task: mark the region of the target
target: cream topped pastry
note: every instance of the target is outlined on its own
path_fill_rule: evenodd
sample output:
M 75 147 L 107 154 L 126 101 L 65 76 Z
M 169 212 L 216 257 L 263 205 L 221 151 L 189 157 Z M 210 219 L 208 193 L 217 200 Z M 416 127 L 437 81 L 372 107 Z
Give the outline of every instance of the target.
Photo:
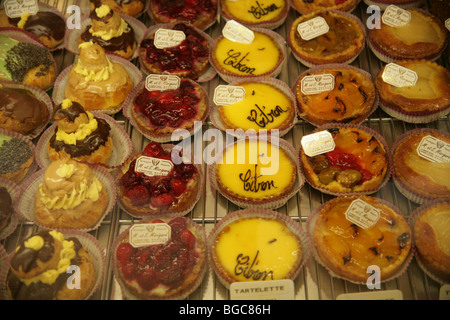
M 88 228 L 93 226 L 100 218 L 104 212 L 108 202 L 108 195 L 103 184 L 94 174 L 91 168 L 87 165 L 68 158 L 53 161 L 45 171 L 42 182 L 39 186 L 35 199 L 35 213 L 37 221 L 46 226 L 57 228 L 69 229 L 76 228 Z
M 120 108 L 123 102 L 133 87 L 133 81 L 125 68 L 119 63 L 112 62 L 107 56 L 103 48 L 97 44 L 92 42 L 80 43 L 80 56 L 77 62 L 71 70 L 68 76 L 65 92 L 66 97 L 83 105 L 86 110 L 100 110 Z

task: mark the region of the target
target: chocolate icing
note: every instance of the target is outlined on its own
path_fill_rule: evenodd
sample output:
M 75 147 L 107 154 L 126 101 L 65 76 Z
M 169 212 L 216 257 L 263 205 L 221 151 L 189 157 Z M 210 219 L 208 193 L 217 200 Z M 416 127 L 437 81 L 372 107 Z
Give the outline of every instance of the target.
M 23 29 L 33 34 L 38 37 L 47 37 L 52 38 L 58 41 L 62 40 L 65 34 L 66 25 L 64 20 L 56 14 L 51 12 L 38 12 L 38 13 L 29 17 L 24 26 Z M 21 19 L 19 18 L 8 18 L 10 23 L 16 26 Z
M 15 119 L 22 123 L 26 121 L 30 121 L 34 123 L 41 123 L 45 121 L 44 117 L 46 113 L 42 111 L 46 109 L 46 106 L 39 100 L 29 91 L 25 89 L 13 88 L 2 88 L 0 91 L 0 112 L 4 112 L 4 115 Z
M 65 109 L 63 109 L 61 104 L 56 107 L 55 110 L 54 115 L 54 119 L 57 120 L 65 118 L 69 119 L 73 123 L 77 117 L 81 114 L 85 114 L 87 117 L 87 114 L 83 107 L 77 102 L 73 101 L 71 106 Z
M 12 209 L 11 210 L 12 201 L 11 197 L 8 191 L 5 187 L 0 187 L 0 225 L 7 219 L 9 219 Z

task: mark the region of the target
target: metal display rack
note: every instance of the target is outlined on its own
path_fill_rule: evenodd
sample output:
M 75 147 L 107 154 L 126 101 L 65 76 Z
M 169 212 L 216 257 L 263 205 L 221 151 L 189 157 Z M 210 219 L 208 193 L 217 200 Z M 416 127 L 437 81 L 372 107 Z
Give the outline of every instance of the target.
M 370 291 L 365 285 L 358 285 L 330 276 L 327 271 L 311 257 L 294 282 L 296 300 L 330 300 L 338 298 L 340 294 Z M 98 229 L 89 233 L 99 240 L 105 249 L 107 263 L 102 284 L 92 298 L 98 300 L 121 300 L 122 296 L 120 288 L 113 275 L 110 254 L 111 245 L 118 234 L 135 222 L 135 218 L 122 211 L 117 204 L 113 210 L 103 221 Z M 405 300 L 438 300 L 441 285 L 427 276 L 413 259 L 406 272 L 397 279 L 382 284 L 381 290 L 399 290 Z M 204 163 L 205 181 L 205 189 L 200 200 L 192 211 L 186 215 L 204 227 L 207 235 L 218 221 L 228 213 L 240 209 L 210 188 L 207 166 Z M 405 123 L 389 116 L 379 108 L 362 124 L 380 133 L 386 140 L 390 148 L 396 138 L 408 131 L 416 128 L 427 127 L 450 132 L 450 115 L 431 123 L 420 125 Z M 287 215 L 305 227 L 305 222 L 312 211 L 333 197 L 315 190 L 306 183 L 299 192 L 277 211 Z M 230 300 L 229 291 L 218 281 L 213 270 L 209 268 L 201 286 L 186 299 L 193 300 Z M 371 195 L 387 200 L 399 208 L 406 217 L 419 205 L 410 201 L 401 194 L 390 180 L 381 190 Z M 8 253 L 15 249 L 21 240 L 40 229 L 31 222 L 21 221 L 13 234 L 0 242 Z M 292 88 L 299 74 L 308 69 L 297 61 L 292 55 L 286 42 L 288 54 L 279 78 Z M 366 47 L 357 59 L 351 64 L 375 75 L 384 64 Z M 114 118 L 120 123 L 131 138 L 135 152 L 141 150 L 149 141 L 133 128 L 126 118 L 119 112 Z M 283 138 L 297 148 L 300 143 L 301 137 L 311 132 L 315 128 L 301 119 Z M 59 71 L 73 63 L 75 56 L 63 49 L 54 53 Z M 299 15 L 292 7 L 285 23 L 275 30 L 286 39 L 291 24 Z M 44 0 L 43 2 L 58 8 L 63 14 L 70 5 L 77 4 L 78 0 Z M 202 84 L 212 101 L 214 89 L 223 82 L 217 75 L 213 80 Z M 214 40 L 220 35 L 225 22 L 223 18 L 206 31 Z M 361 2 L 353 12 L 364 24 L 368 16 L 365 4 Z M 148 27 L 154 23 L 148 18 L 147 14 L 143 14 L 140 19 Z M 203 126 L 203 131 L 214 127 L 208 119 Z M 441 58 L 437 62 L 448 68 L 448 61 Z M 424 9 L 428 8 L 429 3 L 424 3 Z

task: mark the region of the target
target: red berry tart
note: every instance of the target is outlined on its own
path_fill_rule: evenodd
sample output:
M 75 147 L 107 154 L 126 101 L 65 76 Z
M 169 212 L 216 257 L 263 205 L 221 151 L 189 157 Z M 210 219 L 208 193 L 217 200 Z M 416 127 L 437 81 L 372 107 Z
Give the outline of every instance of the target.
M 114 257 L 114 272 L 127 298 L 148 299 L 183 299 L 195 290 L 201 282 L 205 273 L 206 263 L 205 235 L 203 230 L 190 219 L 183 217 L 179 217 L 169 220 L 143 220 L 132 226 L 118 237 L 113 247 Z M 139 237 L 141 235 L 140 230 L 148 230 L 147 235 L 156 234 L 156 223 L 169 239 L 162 243 L 154 243 L 150 241 L 144 244 L 133 241 L 135 235 Z
M 176 129 L 184 129 L 189 130 L 193 128 L 195 121 L 203 121 L 207 114 L 208 107 L 206 94 L 200 85 L 191 80 L 181 80 L 180 85 L 178 89 L 168 90 L 163 91 L 155 90 L 149 91 L 142 85 L 142 90 L 135 95 L 131 109 L 131 115 L 137 126 L 143 134 L 151 136 L 152 140 L 158 137 L 170 136 Z
M 170 25 L 158 25 L 150 29 L 140 44 L 140 60 L 145 72 L 149 74 L 163 74 L 165 73 L 178 76 L 182 78 L 188 78 L 196 80 L 207 71 L 210 66 L 209 62 L 210 44 L 210 38 L 200 30 L 182 23 Z M 164 48 L 157 48 L 154 42 L 155 34 L 158 29 L 168 29 L 178 31 L 182 31 L 186 38 L 177 45 Z
M 160 143 L 152 142 L 145 147 L 144 151 L 130 158 L 128 162 L 123 165 L 117 184 L 117 189 L 120 199 L 120 203 L 129 214 L 139 217 L 150 215 L 157 216 L 162 215 L 183 215 L 193 208 L 198 198 L 199 190 L 201 187 L 201 179 L 199 169 L 193 164 L 186 163 L 174 164 L 171 158 L 171 146 L 163 147 Z
M 149 7 L 149 14 L 156 23 L 171 23 L 182 22 L 190 24 L 197 27 L 202 30 L 206 29 L 214 23 L 218 12 L 218 0 L 151 0 Z

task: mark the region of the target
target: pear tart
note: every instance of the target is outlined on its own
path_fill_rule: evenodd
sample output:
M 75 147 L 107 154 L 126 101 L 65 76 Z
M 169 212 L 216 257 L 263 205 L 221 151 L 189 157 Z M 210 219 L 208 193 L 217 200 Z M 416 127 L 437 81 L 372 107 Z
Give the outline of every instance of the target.
M 369 45 L 376 56 L 381 60 L 385 62 L 391 62 L 392 60 L 409 59 L 437 59 L 445 47 L 447 38 L 447 31 L 441 21 L 436 17 L 420 9 L 406 9 L 411 15 L 410 21 L 406 24 L 402 26 L 393 27 L 381 22 L 380 28 L 374 28 L 369 31 Z
M 400 273 L 410 257 L 412 233 L 407 221 L 397 209 L 380 199 L 374 197 L 353 195 L 338 197 L 326 202 L 308 222 L 308 228 L 313 239 L 318 256 L 322 263 L 333 273 L 350 281 L 358 283 L 366 283 L 369 276 L 367 270 L 369 266 L 379 266 L 381 274 L 381 282 L 388 281 Z M 363 201 L 358 204 L 365 208 L 371 208 L 378 211 L 379 219 L 368 225 L 359 225 L 345 216 L 347 211 L 354 212 L 354 200 Z
M 383 80 L 383 73 L 386 67 L 383 67 L 376 78 L 376 87 L 380 97 L 380 107 L 391 116 L 407 122 L 416 123 L 425 123 L 433 121 L 447 114 L 450 110 L 450 72 L 445 68 L 432 61 L 424 60 L 401 60 L 394 63 L 416 72 L 418 78 L 416 84 L 412 86 L 397 87 L 388 83 Z
M 371 76 L 364 71 L 356 68 L 345 65 L 325 65 L 318 69 L 311 69 L 302 74 L 297 80 L 295 87 L 299 113 L 300 117 L 315 125 L 320 125 L 332 122 L 345 123 L 351 123 L 360 124 L 376 107 L 376 91 Z M 334 89 L 311 94 L 304 90 L 305 77 L 317 76 L 320 77 L 324 74 L 334 76 Z

